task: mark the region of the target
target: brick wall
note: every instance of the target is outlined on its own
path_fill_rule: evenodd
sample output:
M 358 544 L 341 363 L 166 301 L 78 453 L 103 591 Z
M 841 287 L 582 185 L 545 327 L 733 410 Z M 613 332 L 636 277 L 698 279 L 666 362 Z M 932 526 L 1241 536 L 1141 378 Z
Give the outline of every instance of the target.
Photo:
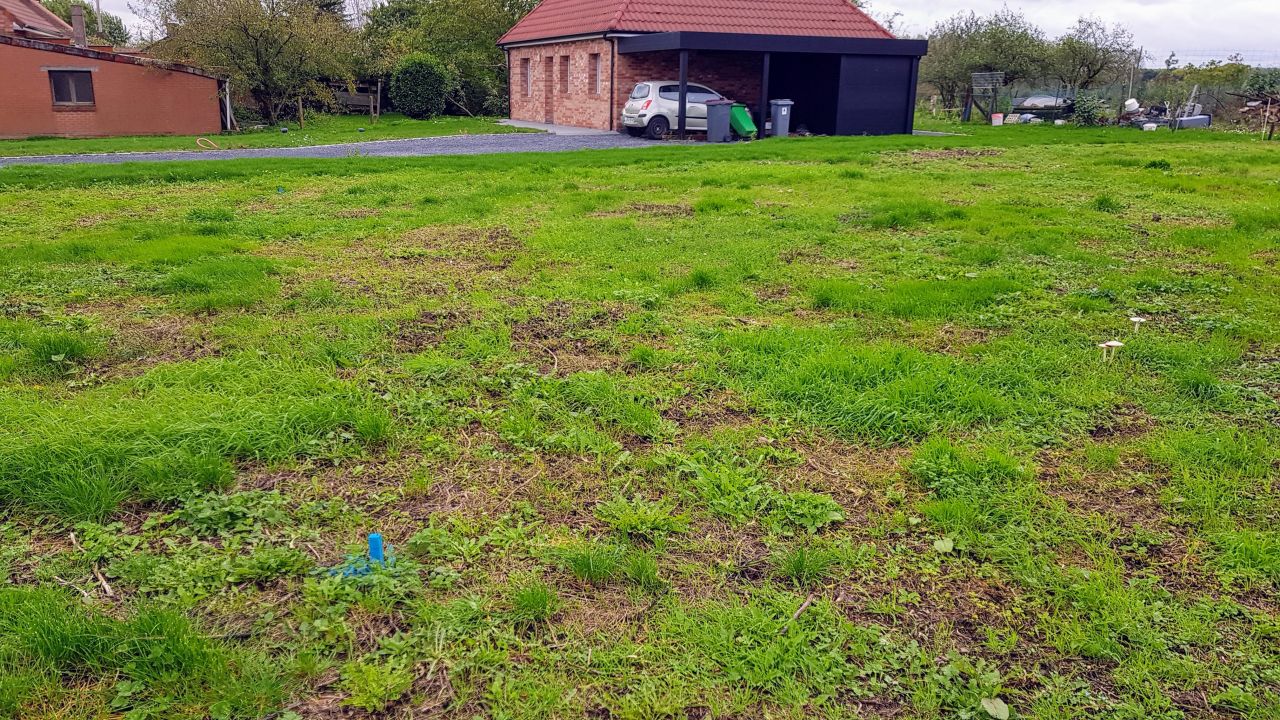
M 0 84 L 0 138 L 21 138 L 35 135 L 92 136 L 143 134 L 211 134 L 220 131 L 218 84 L 216 79 L 191 74 L 11 45 L 0 45 L 0 64 L 5 76 Z M 91 69 L 95 103 L 92 109 L 55 109 L 47 68 Z
M 511 115 L 513 119 L 604 129 L 619 128 L 618 117 L 635 83 L 646 80 L 678 80 L 679 56 L 676 51 L 613 55 L 613 76 L 610 84 L 610 64 L 613 40 L 596 38 L 560 43 L 512 48 L 509 52 Z M 689 80 L 709 87 L 734 100 L 748 104 L 753 110 L 759 101 L 762 59 L 760 53 L 710 52 L 691 51 L 689 66 Z M 592 54 L 600 55 L 601 93 L 595 94 L 592 79 Z M 569 64 L 567 89 L 562 81 L 562 64 L 567 56 Z M 610 105 L 610 85 L 614 101 Z
M 735 101 L 747 104 L 753 111 L 759 102 L 762 67 L 762 55 L 758 53 L 707 51 L 690 51 L 688 77 L 690 82 L 704 85 Z M 619 111 L 635 84 L 645 80 L 679 80 L 679 53 L 675 51 L 618 55 L 615 90 L 617 94 Z
M 513 119 L 610 130 L 611 116 L 621 112 L 620 104 L 610 110 L 609 95 L 612 40 L 596 39 L 513 48 L 509 52 L 511 115 Z M 599 93 L 593 81 L 593 54 L 599 57 Z M 563 82 L 562 65 L 568 59 L 567 87 Z M 529 75 L 525 76 L 526 62 Z

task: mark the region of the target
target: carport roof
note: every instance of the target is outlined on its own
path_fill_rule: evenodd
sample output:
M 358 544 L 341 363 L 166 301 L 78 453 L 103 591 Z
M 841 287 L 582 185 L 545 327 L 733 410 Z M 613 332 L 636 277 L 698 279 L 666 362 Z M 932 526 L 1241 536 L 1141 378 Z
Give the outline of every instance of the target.
M 892 39 L 893 35 L 848 0 L 544 0 L 501 38 L 498 45 L 505 45 L 602 33 L 642 33 L 693 32 L 733 34 L 880 39 Z

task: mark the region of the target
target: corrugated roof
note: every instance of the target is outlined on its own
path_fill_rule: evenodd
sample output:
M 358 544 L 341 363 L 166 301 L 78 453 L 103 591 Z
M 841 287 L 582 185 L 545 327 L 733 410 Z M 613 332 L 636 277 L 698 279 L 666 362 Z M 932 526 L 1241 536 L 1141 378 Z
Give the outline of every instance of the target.
M 891 34 L 848 0 L 544 0 L 501 38 L 498 44 L 506 44 L 605 32 L 666 32 L 679 31 L 779 35 L 893 39 Z
M 0 10 L 7 12 L 21 25 L 70 37 L 73 31 L 71 26 L 36 0 L 0 0 Z M 0 32 L 9 32 L 12 28 L 0 28 Z

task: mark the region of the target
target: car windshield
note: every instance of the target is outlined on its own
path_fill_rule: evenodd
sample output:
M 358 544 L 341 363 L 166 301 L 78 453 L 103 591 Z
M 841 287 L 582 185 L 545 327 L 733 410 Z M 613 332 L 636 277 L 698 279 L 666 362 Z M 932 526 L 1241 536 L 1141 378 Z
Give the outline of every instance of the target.
M 647 97 L 650 91 L 649 84 L 641 83 L 635 86 L 630 96 L 631 99 L 639 99 Z
M 687 101 L 690 103 L 705 103 L 711 100 L 715 100 L 721 97 L 719 94 L 704 87 L 691 84 L 687 88 Z M 678 101 L 679 97 L 679 85 L 664 85 L 659 87 L 659 95 L 662 99 L 672 101 Z

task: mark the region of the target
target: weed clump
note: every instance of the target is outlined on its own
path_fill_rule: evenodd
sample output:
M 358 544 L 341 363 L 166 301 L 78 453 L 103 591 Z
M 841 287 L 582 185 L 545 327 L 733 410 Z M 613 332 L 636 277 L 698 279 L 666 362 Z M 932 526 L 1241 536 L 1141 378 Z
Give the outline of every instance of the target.
M 664 499 L 653 501 L 640 497 L 629 500 L 622 497 L 616 497 L 596 505 L 595 513 L 597 517 L 623 536 L 630 539 L 640 539 L 652 542 L 660 541 L 668 535 L 685 532 L 689 527 L 685 516 L 674 513 L 674 504 Z
M 815 587 L 830 578 L 838 563 L 838 558 L 831 552 L 810 547 L 802 544 L 779 552 L 773 557 L 773 564 L 777 574 L 799 588 L 808 589 Z
M 548 621 L 559 609 L 560 601 L 556 592 L 544 582 L 535 580 L 515 588 L 511 595 L 511 605 L 510 618 L 516 625 L 532 625 Z
M 1095 211 L 1111 214 L 1116 214 L 1121 212 L 1125 209 L 1123 204 L 1110 195 L 1104 194 L 1100 194 L 1091 201 L 1090 205 Z
M 559 563 L 581 581 L 596 586 L 604 585 L 618 573 L 623 556 L 623 550 L 615 545 L 594 541 L 583 541 L 558 550 L 555 554 Z

